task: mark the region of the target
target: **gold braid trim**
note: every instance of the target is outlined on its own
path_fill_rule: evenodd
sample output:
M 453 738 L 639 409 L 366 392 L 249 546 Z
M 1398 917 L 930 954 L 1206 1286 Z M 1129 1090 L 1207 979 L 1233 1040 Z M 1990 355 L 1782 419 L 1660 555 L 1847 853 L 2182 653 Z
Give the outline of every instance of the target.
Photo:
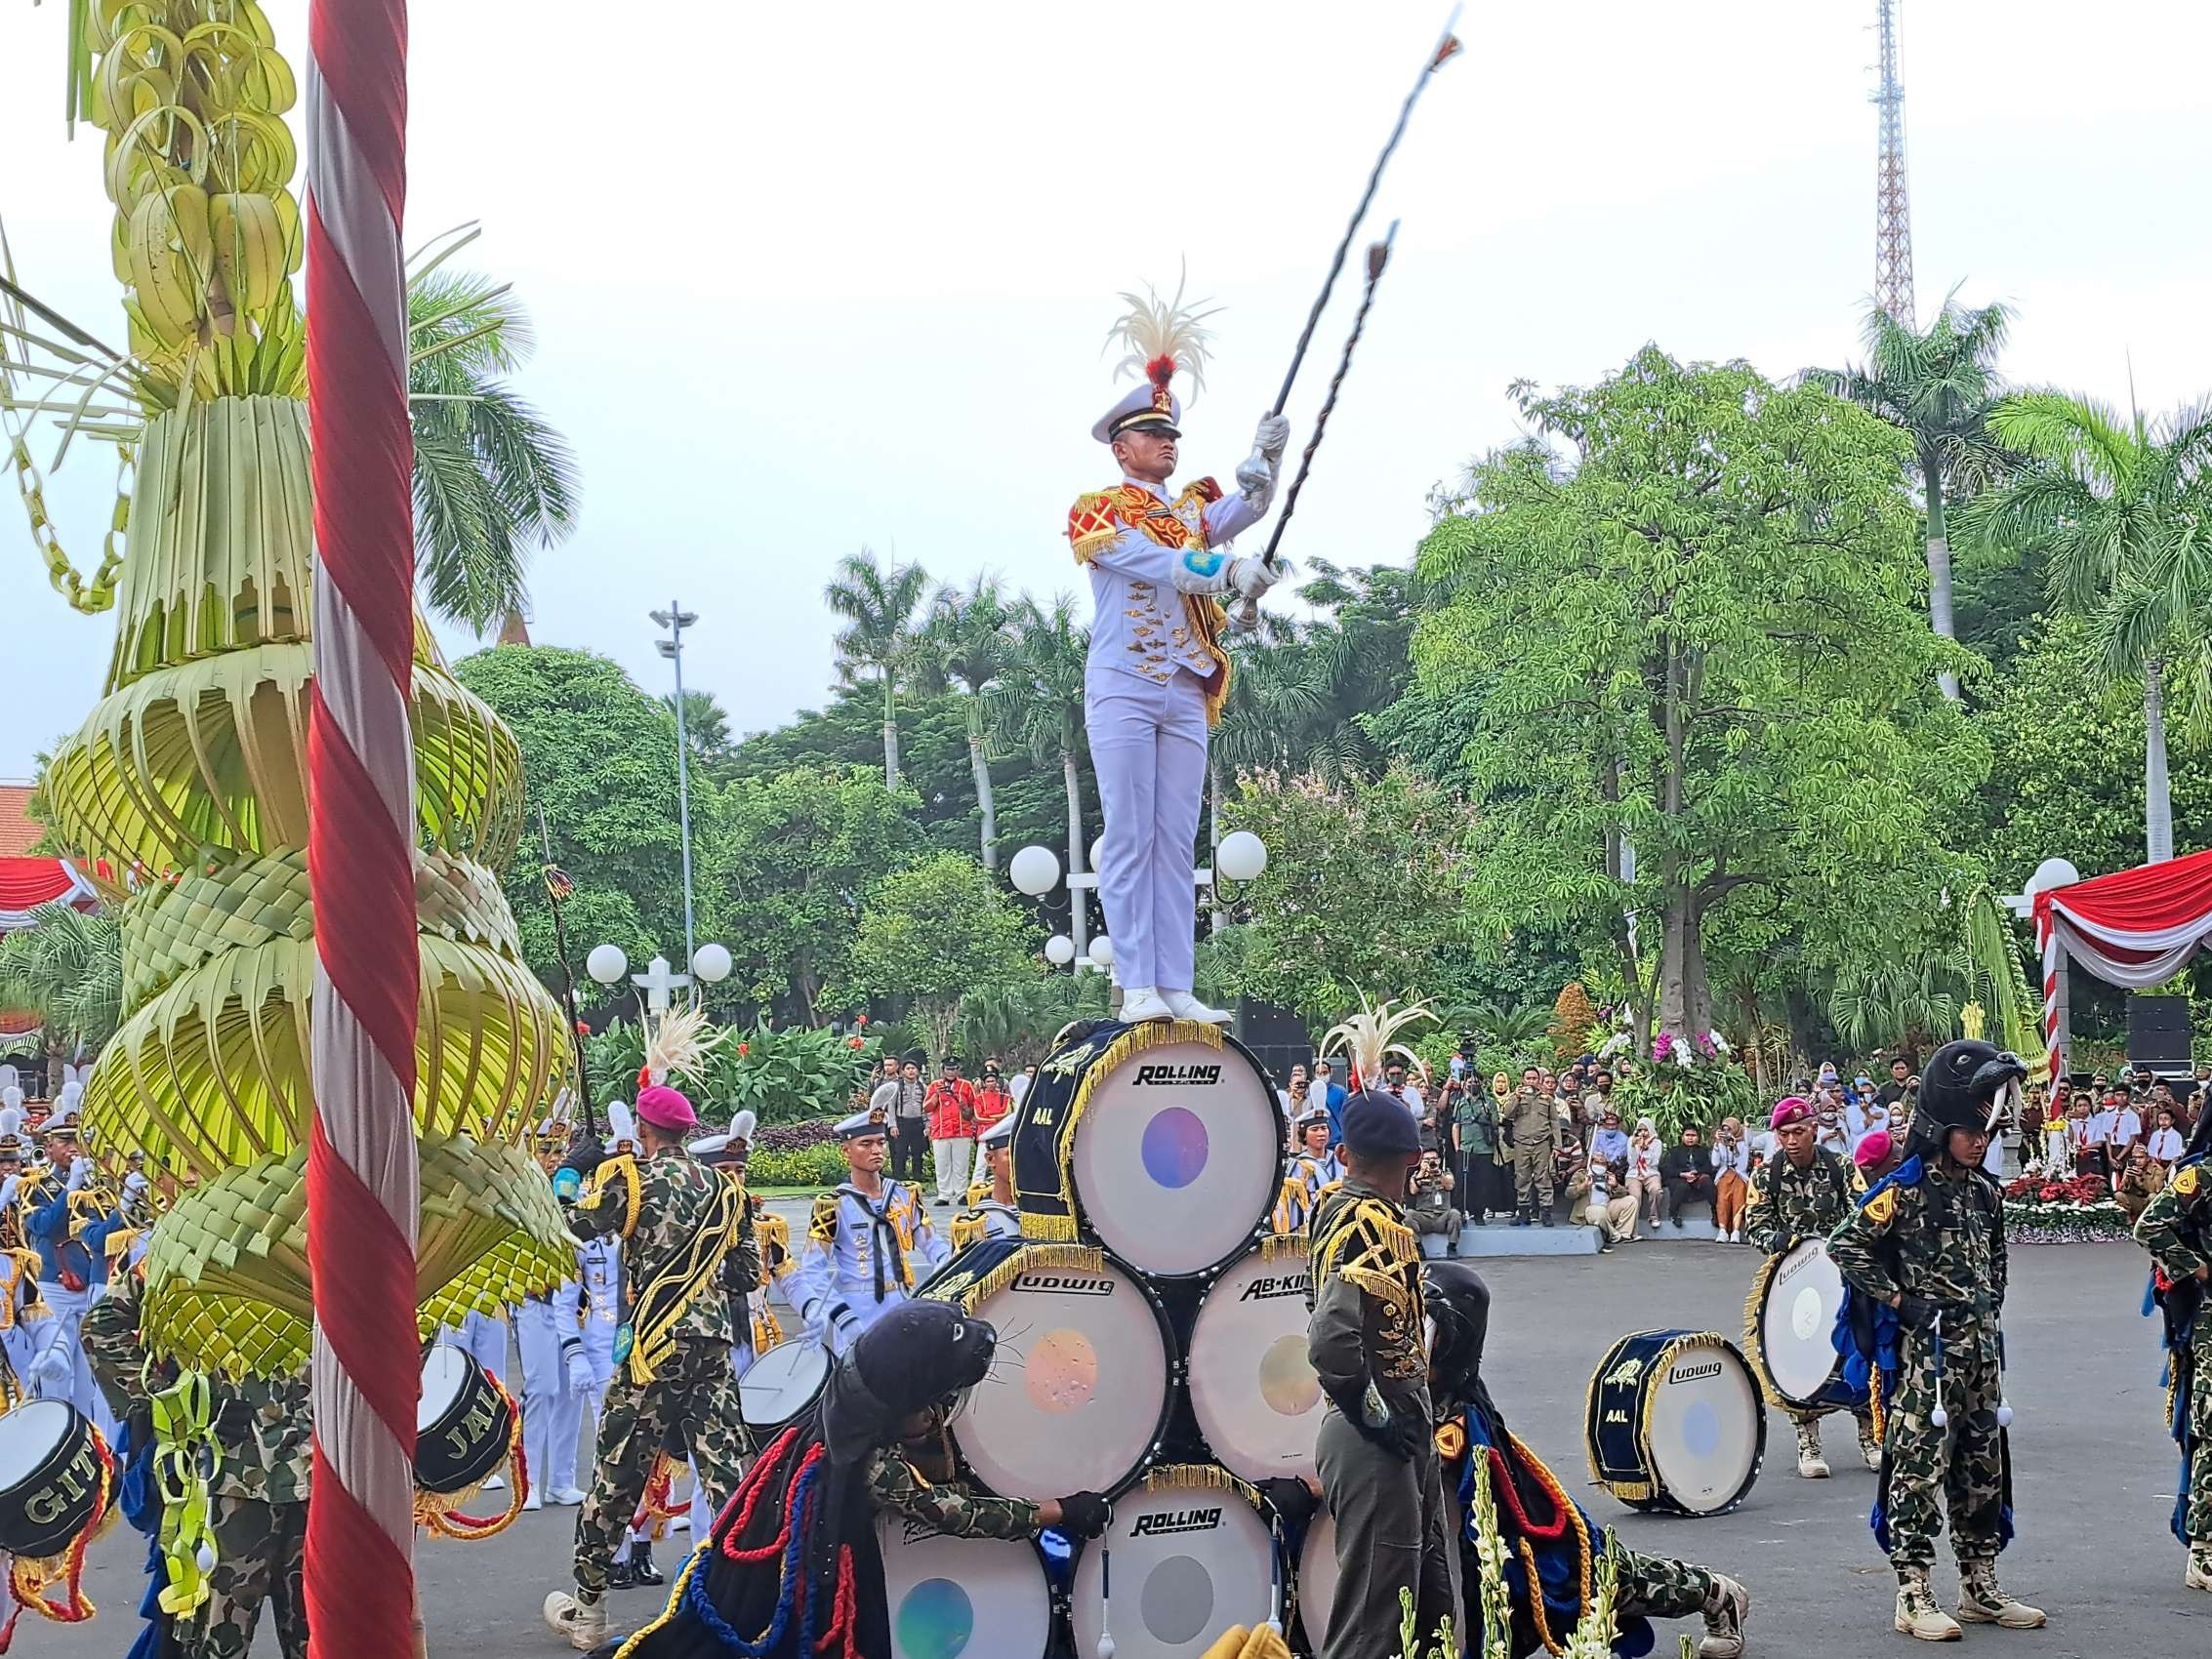
M 736 1245 L 744 1215 L 743 1190 L 725 1178 L 716 1183 L 710 1215 L 676 1257 L 640 1288 L 634 1304 L 633 1346 L 628 1364 L 633 1382 L 641 1386 L 653 1381 L 659 1367 L 675 1355 L 675 1326 L 701 1294 L 715 1287 L 723 1260 Z
M 624 1186 L 626 1200 L 625 1220 L 619 1234 L 626 1240 L 632 1236 L 637 1224 L 641 1205 L 641 1179 L 634 1156 L 626 1153 L 602 1161 L 587 1183 L 581 1201 L 589 1207 L 612 1179 L 620 1179 Z
M 1146 1473 L 1143 1484 L 1147 1492 L 1181 1490 L 1214 1490 L 1234 1492 L 1257 1510 L 1263 1507 L 1262 1497 L 1257 1488 L 1217 1465 L 1206 1464 L 1162 1465 Z
M 1755 1273 L 1748 1291 L 1743 1312 L 1742 1346 L 1762 1395 L 1769 1404 L 1787 1413 L 1791 1410 L 1779 1394 L 1765 1363 L 1761 1348 L 1760 1315 L 1765 1295 L 1782 1258 L 1776 1255 L 1767 1258 Z
M 1603 1470 L 1597 1436 L 1598 1417 L 1596 1402 L 1602 1380 L 1612 1368 L 1619 1344 L 1617 1343 L 1604 1356 L 1591 1374 L 1585 1393 L 1585 1453 L 1592 1483 L 1602 1486 L 1622 1503 L 1633 1504 L 1647 1501 L 1655 1496 L 1653 1484 L 1647 1481 L 1625 1481 L 1609 1478 Z
M 1381 1199 L 1363 1197 L 1339 1210 L 1329 1234 L 1315 1238 L 1312 1271 L 1313 1288 L 1318 1295 L 1331 1272 L 1399 1313 L 1416 1328 L 1424 1313 L 1415 1283 L 1409 1282 L 1409 1268 L 1417 1271 L 1418 1245 L 1415 1236 L 1392 1205 Z
M 1263 1262 L 1272 1263 L 1290 1257 L 1310 1260 L 1311 1235 L 1303 1232 L 1285 1234 L 1271 1234 L 1262 1237 L 1259 1244 L 1260 1258 Z
M 1008 1253 L 1007 1258 L 963 1290 L 958 1301 L 963 1313 L 973 1314 L 979 1304 L 1008 1286 L 1025 1272 L 1071 1272 L 1102 1275 L 1105 1270 L 1104 1251 L 1097 1247 L 1073 1244 L 1027 1244 Z
M 1182 1021 L 1155 1021 L 1129 1027 L 1088 1064 L 1065 1117 L 1056 1129 L 1060 1194 L 1065 1214 L 1040 1215 L 1021 1210 L 1022 1237 L 1047 1243 L 1072 1243 L 1080 1238 L 1071 1168 L 1077 1129 L 1095 1090 L 1126 1058 L 1176 1043 L 1196 1042 L 1218 1052 L 1224 1043 L 1220 1029 L 1209 1024 Z

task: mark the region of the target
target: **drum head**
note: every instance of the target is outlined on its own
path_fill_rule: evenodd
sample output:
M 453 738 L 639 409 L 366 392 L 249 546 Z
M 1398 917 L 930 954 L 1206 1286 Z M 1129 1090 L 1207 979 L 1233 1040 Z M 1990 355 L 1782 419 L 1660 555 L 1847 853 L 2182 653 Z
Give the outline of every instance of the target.
M 1083 1118 L 1076 1124 L 1071 1174 L 1084 1212 L 1100 1241 L 1142 1273 L 1179 1277 L 1208 1271 L 1242 1251 L 1264 1220 L 1278 1191 L 1284 1127 L 1272 1087 L 1242 1050 L 1194 1042 L 1168 1044 L 1133 1055 L 1092 1085 Z
M 1266 1260 L 1256 1244 L 1208 1287 L 1192 1327 L 1187 1369 L 1192 1411 L 1215 1460 L 1245 1479 L 1256 1482 L 1276 1476 L 1308 1477 L 1316 1475 L 1315 1442 L 1325 1404 L 1307 1351 L 1309 1264 L 1294 1250 Z
M 826 1386 L 832 1362 L 825 1348 L 813 1342 L 799 1341 L 782 1343 L 758 1357 L 738 1381 L 741 1419 L 749 1427 L 760 1432 L 780 1429 L 810 1407 Z
M 949 1537 L 895 1514 L 884 1514 L 878 1523 L 894 1659 L 1043 1659 L 1053 1634 L 1051 1597 L 1045 1570 L 1031 1541 Z
M 1101 1627 L 1102 1544 L 1110 1547 L 1112 1582 L 1110 1623 L 1118 1659 L 1196 1659 L 1230 1625 L 1257 1626 L 1272 1616 L 1273 1540 L 1256 1511 L 1236 1490 L 1175 1490 L 1133 1492 L 1115 1502 L 1112 1524 L 1102 1539 L 1085 1547 L 1075 1574 L 1071 1615 L 1079 1655 L 1095 1653 Z
M 950 1423 L 954 1438 L 971 1471 L 992 1492 L 1038 1502 L 1084 1490 L 1114 1492 L 1143 1467 L 1162 1430 L 1168 1405 L 1170 1357 L 1165 1316 L 1145 1284 L 1110 1260 L 1095 1272 L 1079 1269 L 1030 1270 L 973 1305 L 972 1313 L 996 1327 L 998 1345 L 989 1375 L 972 1389 Z
M 1327 1636 L 1327 1628 L 1338 1575 L 1334 1523 L 1326 1510 L 1317 1510 L 1308 1526 L 1300 1556 L 1297 1585 L 1298 1610 L 1310 1650 L 1318 1654 Z
M 1662 1495 L 1687 1514 L 1710 1516 L 1738 1503 L 1756 1472 L 1762 1441 L 1765 1409 L 1747 1366 L 1729 1346 L 1700 1343 L 1682 1347 L 1651 1388 L 1656 1392 L 1649 1417 L 1648 1442 L 1651 1461 Z
M 0 1417 L 0 1491 L 12 1490 L 37 1473 L 70 1435 L 72 1423 L 78 1414 L 68 1402 L 57 1399 L 28 1400 Z
M 1779 1261 L 1769 1279 L 1757 1328 L 1762 1361 L 1778 1395 L 1792 1402 L 1809 1402 L 1825 1388 L 1842 1361 L 1831 1341 L 1835 1320 L 1844 1299 L 1843 1279 L 1829 1258 L 1823 1239 L 1804 1240 Z
M 456 1404 L 471 1380 L 472 1357 L 465 1351 L 441 1342 L 430 1349 L 423 1364 L 417 1417 L 418 1434 L 430 1430 Z

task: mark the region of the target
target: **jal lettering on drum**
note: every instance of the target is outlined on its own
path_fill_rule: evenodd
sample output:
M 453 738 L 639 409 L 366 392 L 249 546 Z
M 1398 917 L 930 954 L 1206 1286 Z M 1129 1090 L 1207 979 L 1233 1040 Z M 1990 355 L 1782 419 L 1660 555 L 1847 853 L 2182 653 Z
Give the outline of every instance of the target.
M 444 1436 L 451 1452 L 458 1455 L 483 1440 L 495 1425 L 497 1416 L 495 1402 L 489 1398 L 479 1398 L 469 1410 L 462 1421 L 447 1431 Z
M 1223 1512 L 1219 1506 L 1206 1509 L 1163 1512 L 1139 1517 L 1130 1527 L 1130 1539 L 1213 1530 L 1219 1527 Z
M 1670 1371 L 1667 1379 L 1670 1384 L 1680 1384 L 1701 1380 L 1720 1375 L 1724 1368 L 1723 1362 L 1717 1358 L 1709 1361 L 1696 1361 L 1686 1362 L 1675 1367 Z
M 91 1443 L 81 1446 L 63 1468 L 55 1475 L 51 1482 L 29 1496 L 23 1503 L 24 1515 L 34 1524 L 42 1526 L 50 1524 L 82 1501 L 86 1494 L 94 1490 L 100 1476 L 99 1456 Z
M 1237 1296 L 1240 1303 L 1295 1296 L 1303 1298 L 1311 1288 L 1310 1272 L 1300 1272 L 1290 1275 L 1256 1277 Z
M 1221 1079 L 1222 1068 L 1219 1064 L 1140 1064 L 1132 1082 L 1133 1086 L 1215 1087 Z
M 1042 1273 L 1021 1275 L 1010 1287 L 1012 1293 L 1045 1292 L 1110 1297 L 1117 1287 L 1112 1277 L 1071 1276 Z

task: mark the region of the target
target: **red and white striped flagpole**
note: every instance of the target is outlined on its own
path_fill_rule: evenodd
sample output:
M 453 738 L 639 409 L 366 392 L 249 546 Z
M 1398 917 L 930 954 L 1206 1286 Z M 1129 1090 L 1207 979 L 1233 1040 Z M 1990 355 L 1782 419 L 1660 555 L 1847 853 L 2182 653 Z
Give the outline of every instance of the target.
M 412 1119 L 418 983 L 413 867 L 416 817 L 408 698 L 411 683 L 413 539 L 402 230 L 405 187 L 406 0 L 310 0 L 307 76 L 307 346 L 314 505 L 313 689 L 308 739 L 309 860 L 318 963 L 311 1016 L 315 1117 L 307 1164 L 307 1240 L 315 1308 L 311 1378 L 315 1461 L 305 1554 L 305 1595 L 314 1659 L 397 1659 L 416 1651 L 412 1461 L 419 1378 L 415 1295 L 418 1165 Z

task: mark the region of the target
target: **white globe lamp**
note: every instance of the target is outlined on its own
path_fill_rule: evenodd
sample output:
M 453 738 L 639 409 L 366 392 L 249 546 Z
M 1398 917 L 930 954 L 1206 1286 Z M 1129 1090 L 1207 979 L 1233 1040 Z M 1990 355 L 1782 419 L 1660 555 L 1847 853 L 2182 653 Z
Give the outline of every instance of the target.
M 691 961 L 692 970 L 699 980 L 712 984 L 725 981 L 733 970 L 733 960 L 729 949 L 717 942 L 711 942 L 696 949 Z
M 1114 958 L 1113 946 L 1109 936 L 1102 934 L 1089 941 L 1087 955 L 1091 962 L 1101 970 L 1111 967 Z
M 2025 891 L 2030 897 L 2062 887 L 2072 885 L 2082 880 L 2078 869 L 2069 861 L 2061 856 L 2043 860 L 2028 879 Z
M 1102 834 L 1091 842 L 1087 850 L 1087 855 L 1090 870 L 1094 872 L 1099 871 L 1102 868 L 1103 835 Z
M 1065 934 L 1055 934 L 1045 943 L 1044 951 L 1046 960 L 1056 966 L 1066 966 L 1074 960 L 1076 952 L 1073 940 Z
M 1041 897 L 1049 892 L 1060 880 L 1059 859 L 1048 849 L 1040 845 L 1030 845 L 1014 854 L 1008 865 L 1009 879 L 1017 890 L 1030 897 Z
M 1267 866 L 1267 850 L 1259 836 L 1249 830 L 1236 830 L 1223 838 L 1216 853 L 1215 868 L 1219 875 L 1233 881 L 1247 882 L 1259 878 Z
M 628 970 L 628 960 L 623 949 L 612 944 L 599 944 L 589 952 L 586 964 L 589 975 L 600 985 L 612 986 L 621 982 Z

